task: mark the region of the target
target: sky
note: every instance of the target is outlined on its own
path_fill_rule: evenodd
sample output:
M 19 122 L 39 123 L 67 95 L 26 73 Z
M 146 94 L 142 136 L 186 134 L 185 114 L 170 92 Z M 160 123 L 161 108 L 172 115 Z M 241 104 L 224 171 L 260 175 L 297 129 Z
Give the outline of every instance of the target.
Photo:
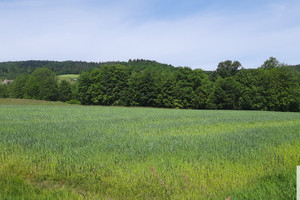
M 144 59 L 153 60 L 175 66 L 185 66 L 207 70 L 215 70 L 219 62 L 227 60 L 239 61 L 244 68 L 257 68 L 271 56 L 277 58 L 280 62 L 293 65 L 300 64 L 300 1 L 296 0 L 150 0 L 0 0 L 0 62 L 9 61 L 36 60 L 49 60 L 62 61 L 67 60 L 100 62 L 111 61 L 127 61 L 131 59 Z

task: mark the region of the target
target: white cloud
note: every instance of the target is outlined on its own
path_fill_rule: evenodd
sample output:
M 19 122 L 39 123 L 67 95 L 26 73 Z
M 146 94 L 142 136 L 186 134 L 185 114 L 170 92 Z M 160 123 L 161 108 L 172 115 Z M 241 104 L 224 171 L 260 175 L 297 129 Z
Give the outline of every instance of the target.
M 227 59 L 238 60 L 246 67 L 258 67 L 270 56 L 276 56 L 280 61 L 292 64 L 300 64 L 300 59 L 298 55 L 300 41 L 297 39 L 300 33 L 300 25 L 295 18 L 300 17 L 298 13 L 299 3 L 289 4 L 277 4 L 267 5 L 263 9 L 248 13 L 232 13 L 214 10 L 207 11 L 173 20 L 169 19 L 144 19 L 142 14 L 145 7 L 142 0 L 126 4 L 125 1 L 111 3 L 107 2 L 95 4 L 85 4 L 83 0 L 71 1 L 45 1 L 14 1 L 10 3 L 0 3 L 0 25 L 2 30 L 0 34 L 0 61 L 13 60 L 44 59 L 51 60 L 77 60 L 96 61 L 125 60 L 137 58 L 151 59 L 177 66 L 183 66 L 200 67 L 207 70 L 214 70 L 218 63 Z

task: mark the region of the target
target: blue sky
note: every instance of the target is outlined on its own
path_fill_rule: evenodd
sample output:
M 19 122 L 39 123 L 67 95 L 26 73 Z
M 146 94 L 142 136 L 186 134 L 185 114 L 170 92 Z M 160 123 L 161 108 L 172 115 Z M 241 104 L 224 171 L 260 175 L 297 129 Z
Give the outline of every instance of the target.
M 114 61 L 123 61 L 140 58 L 153 60 L 178 66 L 186 66 L 208 70 L 215 70 L 219 62 L 230 59 L 240 61 L 245 68 L 257 68 L 267 59 L 271 56 L 275 57 L 281 62 L 289 64 L 300 64 L 299 52 L 300 48 L 300 2 L 295 0 L 239 0 L 228 1 L 214 0 L 85 0 L 0 0 L 0 61 L 19 60 L 53 60 Z

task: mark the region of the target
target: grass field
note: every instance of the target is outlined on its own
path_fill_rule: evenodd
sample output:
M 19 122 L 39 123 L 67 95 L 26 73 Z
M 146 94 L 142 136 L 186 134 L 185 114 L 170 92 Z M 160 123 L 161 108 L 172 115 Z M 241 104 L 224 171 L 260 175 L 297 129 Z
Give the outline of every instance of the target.
M 78 79 L 79 75 L 75 74 L 65 74 L 63 75 L 58 75 L 57 77 L 59 82 L 63 80 L 69 81 L 69 82 L 73 83 L 74 81 L 74 79 Z
M 0 99 L 0 199 L 106 199 L 225 199 L 229 197 L 233 199 L 296 199 L 296 166 L 300 164 L 300 113 L 290 113 L 247 111 L 221 111 L 136 108 L 79 106 L 49 105 L 13 105 Z

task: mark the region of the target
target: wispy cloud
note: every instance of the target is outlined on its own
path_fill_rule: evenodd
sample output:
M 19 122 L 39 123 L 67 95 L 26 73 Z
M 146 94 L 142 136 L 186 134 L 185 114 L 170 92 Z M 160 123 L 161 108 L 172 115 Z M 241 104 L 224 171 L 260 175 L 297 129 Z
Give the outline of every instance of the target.
M 299 12 L 300 4 L 296 1 L 268 1 L 247 9 L 245 5 L 226 5 L 219 3 L 212 4 L 206 1 L 179 1 L 176 7 L 170 2 L 160 3 L 161 1 L 136 0 L 128 1 L 120 0 L 116 1 L 76 0 L 46 0 L 42 1 L 32 0 L 16 0 L 12 1 L 0 1 L 0 25 L 2 30 L 0 34 L 0 61 L 11 60 L 45 59 L 50 60 L 79 60 L 94 61 L 125 60 L 137 58 L 151 59 L 177 66 L 189 66 L 194 68 L 215 69 L 219 62 L 227 59 L 238 60 L 246 67 L 258 67 L 270 56 L 276 56 L 280 61 L 292 64 L 300 64 L 298 53 L 300 46 L 298 38 L 300 31 Z M 171 11 L 168 10 L 168 5 L 173 5 Z M 177 9 L 179 14 L 175 15 Z

